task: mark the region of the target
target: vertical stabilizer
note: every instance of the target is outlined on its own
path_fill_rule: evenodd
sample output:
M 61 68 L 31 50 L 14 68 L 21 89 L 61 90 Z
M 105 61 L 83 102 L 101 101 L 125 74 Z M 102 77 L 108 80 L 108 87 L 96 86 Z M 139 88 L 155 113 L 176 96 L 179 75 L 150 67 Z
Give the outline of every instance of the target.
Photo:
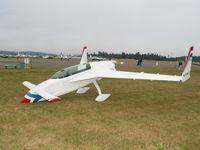
M 187 81 L 190 77 L 190 74 L 192 62 L 192 58 L 193 52 L 192 52 L 194 48 L 195 47 L 191 46 L 187 57 L 186 56 L 186 60 L 184 68 L 182 75 L 182 82 L 183 82 Z
M 83 48 L 82 55 L 81 59 L 80 64 L 83 64 L 88 62 L 87 57 L 87 46 L 84 46 Z

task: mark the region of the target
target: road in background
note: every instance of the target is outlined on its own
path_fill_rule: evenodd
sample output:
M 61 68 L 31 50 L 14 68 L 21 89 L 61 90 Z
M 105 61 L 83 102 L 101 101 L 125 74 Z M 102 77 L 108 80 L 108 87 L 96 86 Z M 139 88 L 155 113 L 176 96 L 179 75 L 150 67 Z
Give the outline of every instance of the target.
M 68 60 L 48 59 L 32 59 L 32 63 L 30 62 L 31 64 L 29 65 L 33 67 L 31 68 L 63 68 L 78 64 L 79 64 L 80 60 L 76 59 Z M 164 62 L 160 61 L 159 63 L 158 61 L 158 67 L 163 68 L 178 68 L 178 62 Z M 127 60 L 123 63 L 125 64 L 116 65 L 117 68 L 121 68 L 134 67 L 132 68 L 138 67 L 137 64 L 137 62 L 132 60 Z M 19 69 L 20 63 L 21 62 L 23 62 L 22 58 L 21 60 L 0 60 L 0 65 L 15 64 Z M 152 68 L 156 67 L 156 61 L 153 61 L 143 60 L 142 67 L 147 68 Z M 196 68 L 200 68 L 200 65 L 194 65 L 191 67 Z

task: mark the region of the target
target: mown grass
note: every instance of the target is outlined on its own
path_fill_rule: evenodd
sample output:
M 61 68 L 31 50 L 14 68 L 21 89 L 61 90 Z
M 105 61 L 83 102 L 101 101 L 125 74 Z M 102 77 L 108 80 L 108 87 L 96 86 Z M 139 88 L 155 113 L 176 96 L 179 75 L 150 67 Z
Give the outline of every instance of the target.
M 78 95 L 75 92 L 62 96 L 60 101 L 51 103 L 45 102 L 30 104 L 22 104 L 18 102 L 28 90 L 20 82 L 27 80 L 36 84 L 50 77 L 53 73 L 60 69 L 33 69 L 24 71 L 12 69 L 8 70 L 0 69 L 0 139 L 0 149 L 4 150 L 8 149 L 15 150 L 31 150 L 35 149 L 54 150 L 76 149 L 99 150 L 114 150 L 118 149 L 127 150 L 144 150 L 200 150 L 200 98 L 200 70 L 193 70 L 191 79 L 185 83 L 150 81 L 141 81 L 113 79 L 104 79 L 100 81 L 100 85 L 104 93 L 111 93 L 112 95 L 107 101 L 100 103 L 95 102 L 95 98 L 97 94 L 96 90 L 92 84 L 90 89 L 86 94 Z M 134 71 L 157 72 L 165 74 L 181 74 L 180 71 L 172 69 L 146 69 L 139 68 L 135 69 L 124 69 L 130 71 Z

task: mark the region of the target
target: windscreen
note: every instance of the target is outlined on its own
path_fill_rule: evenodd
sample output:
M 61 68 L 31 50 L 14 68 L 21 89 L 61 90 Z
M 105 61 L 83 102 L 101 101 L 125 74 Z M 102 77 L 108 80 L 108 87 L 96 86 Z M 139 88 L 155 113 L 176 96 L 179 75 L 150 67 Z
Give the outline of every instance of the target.
M 85 63 L 87 64 L 81 64 L 69 67 L 59 71 L 52 76 L 51 79 L 59 79 L 67 77 L 81 72 L 91 69 L 91 67 L 89 63 Z

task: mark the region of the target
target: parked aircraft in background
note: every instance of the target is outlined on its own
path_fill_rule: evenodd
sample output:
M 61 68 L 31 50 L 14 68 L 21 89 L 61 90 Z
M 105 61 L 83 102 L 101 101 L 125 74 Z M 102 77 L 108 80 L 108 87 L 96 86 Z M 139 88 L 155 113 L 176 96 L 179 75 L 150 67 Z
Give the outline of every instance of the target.
M 74 59 L 81 59 L 81 56 L 77 56 L 75 55 L 70 58 Z
M 15 57 L 20 58 L 30 57 L 30 55 L 20 54 L 19 50 L 17 54 Z
M 48 59 L 53 59 L 55 57 L 53 56 L 46 55 L 44 56 L 43 57 L 43 58 Z
M 72 58 L 70 55 L 64 55 L 61 51 L 61 53 L 58 57 L 61 59 L 67 59 L 68 60 Z
M 79 94 L 83 94 L 89 90 L 89 87 L 85 87 L 93 82 L 98 92 L 98 96 L 96 97 L 96 101 L 101 102 L 106 100 L 111 94 L 103 94 L 97 82 L 99 80 L 103 78 L 109 78 L 132 79 L 149 80 L 172 81 L 180 81 L 185 82 L 190 78 L 190 74 L 192 61 L 192 55 L 193 47 L 190 48 L 185 65 L 183 72 L 181 76 L 171 75 L 165 75 L 148 73 L 140 72 L 133 72 L 117 71 L 115 68 L 115 63 L 112 61 L 88 62 L 87 57 L 87 47 L 84 46 L 81 59 L 80 64 L 66 68 L 57 72 L 49 79 L 37 85 L 35 85 L 27 81 L 23 81 L 23 85 L 30 89 L 28 93 L 24 97 L 21 101 L 23 103 L 31 103 L 43 101 L 50 101 L 48 102 L 56 101 L 60 99 L 58 96 L 77 90 L 76 92 Z
M 100 61 L 104 60 L 104 58 L 95 56 L 90 55 L 90 59 L 93 61 Z

